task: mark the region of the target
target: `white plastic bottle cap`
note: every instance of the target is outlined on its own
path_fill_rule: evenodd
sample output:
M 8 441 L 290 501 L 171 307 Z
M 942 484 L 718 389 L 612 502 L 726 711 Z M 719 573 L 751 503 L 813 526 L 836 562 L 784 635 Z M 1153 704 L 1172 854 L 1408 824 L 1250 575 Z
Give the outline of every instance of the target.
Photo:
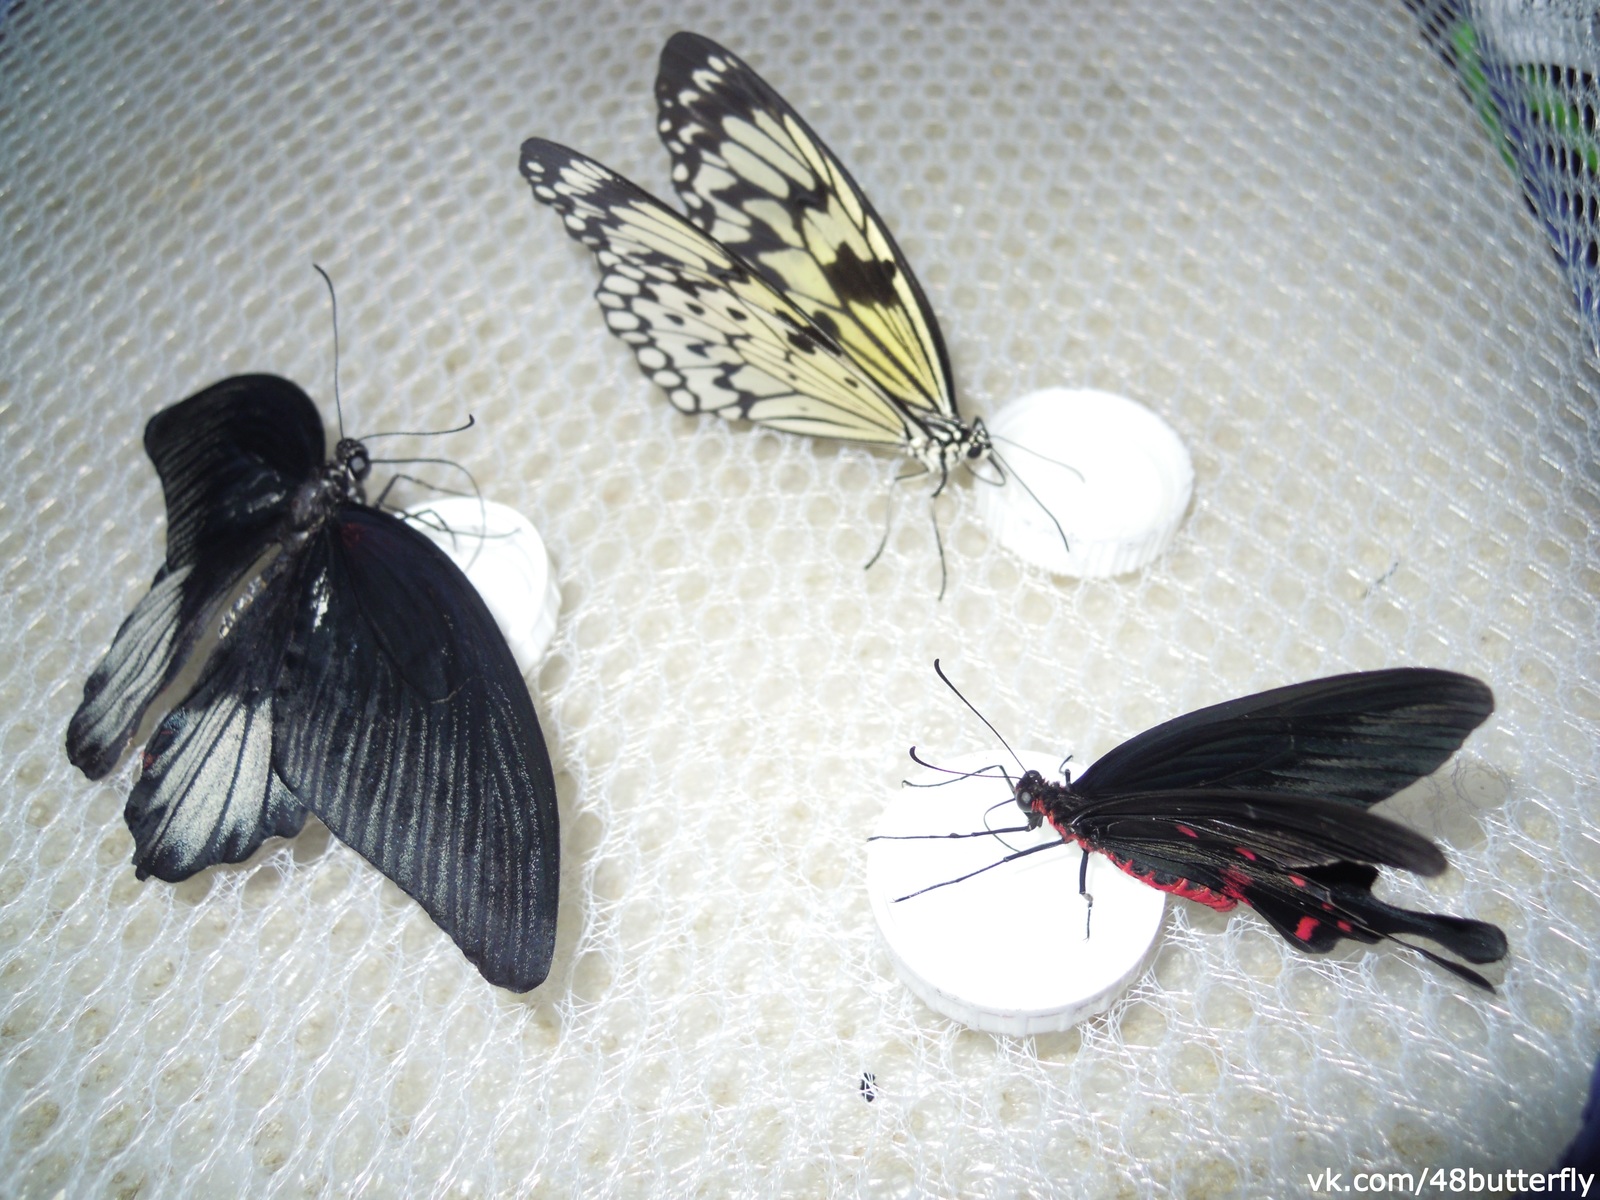
M 462 569 L 493 615 L 524 676 L 539 662 L 554 633 L 560 608 L 560 593 L 544 543 L 536 529 L 521 513 L 500 503 L 469 497 L 444 497 L 406 507 L 409 523 L 433 541 Z
M 1171 427 L 1151 410 L 1126 398 L 1097 390 L 1053 388 L 1030 393 L 1000 408 L 987 428 L 1000 441 L 995 448 L 1014 477 L 1004 487 L 976 487 L 980 517 L 1002 543 L 1020 556 L 1055 573 L 1083 577 L 1110 576 L 1136 570 L 1157 557 L 1168 546 L 1191 500 L 1194 475 L 1190 454 Z M 1044 510 L 1054 514 L 1061 527 L 1060 533 Z
M 870 841 L 866 874 L 870 903 L 897 972 L 913 993 L 936 1011 L 976 1030 L 1019 1036 L 1060 1031 L 1103 1011 L 1141 974 L 1162 921 L 1166 894 L 1137 882 L 1099 854 L 1090 855 L 1086 889 L 1093 898 L 1092 912 L 1078 893 L 1081 852 L 1046 825 L 1031 833 L 956 839 Z M 911 782 L 944 784 L 938 787 L 897 789 L 876 830 L 877 835 L 944 834 L 1023 825 L 1025 819 L 1000 775 L 943 782 L 951 777 L 921 770 Z M 1059 845 L 960 881 L 898 902 L 897 898 L 980 869 L 1014 851 L 1047 842 Z M 972 772 L 999 761 L 993 753 L 981 752 L 938 762 L 939 767 Z M 1025 751 L 1022 762 L 1054 779 L 1061 759 L 1057 755 Z

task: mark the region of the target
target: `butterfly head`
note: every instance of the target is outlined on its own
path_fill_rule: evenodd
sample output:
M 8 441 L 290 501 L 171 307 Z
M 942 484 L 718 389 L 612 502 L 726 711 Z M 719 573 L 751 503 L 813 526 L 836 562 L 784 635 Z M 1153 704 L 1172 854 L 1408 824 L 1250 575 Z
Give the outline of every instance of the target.
M 1030 769 L 1023 773 L 1014 786 L 1014 797 L 1019 807 L 1025 815 L 1030 829 L 1037 829 L 1043 820 L 1043 812 L 1036 806 L 1040 800 L 1047 797 L 1051 787 L 1039 771 Z
M 981 420 L 976 420 L 970 425 L 952 419 L 938 421 L 924 420 L 924 427 L 908 443 L 908 452 L 931 474 L 946 478 L 961 464 L 972 468 L 989 458 L 992 452 L 991 438 Z
M 369 453 L 363 443 L 353 438 L 341 438 L 335 447 L 335 460 L 346 481 L 346 489 L 350 498 L 360 499 L 362 487 L 371 470 L 371 461 Z
M 989 457 L 992 451 L 992 441 L 985 425 L 981 418 L 975 418 L 970 426 L 963 431 L 965 436 L 960 443 L 963 449 L 965 462 L 976 463 Z

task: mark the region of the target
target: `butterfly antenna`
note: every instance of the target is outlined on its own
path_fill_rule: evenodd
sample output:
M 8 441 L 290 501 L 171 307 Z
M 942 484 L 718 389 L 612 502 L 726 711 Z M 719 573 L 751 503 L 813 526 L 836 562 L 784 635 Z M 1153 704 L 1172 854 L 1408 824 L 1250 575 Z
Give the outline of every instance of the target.
M 994 726 L 983 715 L 955 686 L 944 673 L 938 659 L 935 659 L 934 665 L 936 673 L 945 684 L 980 720 L 996 737 L 1025 773 L 1027 769 L 1021 762 L 1020 758 Z
M 902 786 L 913 787 L 924 787 L 943 786 L 947 783 L 966 778 L 991 778 L 990 772 L 998 770 L 1009 785 L 1014 786 L 1014 782 L 1001 764 L 993 764 L 974 772 L 959 771 L 930 763 L 918 756 L 917 749 L 914 745 L 908 752 L 914 762 L 928 769 L 952 776 L 953 778 L 937 784 L 920 784 L 902 780 Z
M 332 316 L 334 354 L 333 386 L 335 395 L 336 411 L 341 440 L 346 439 L 342 418 L 342 406 L 340 401 L 339 378 L 339 363 L 340 355 L 337 314 L 337 302 L 334 286 L 328 274 L 320 265 L 313 262 L 313 268 L 323 279 L 329 293 Z
M 366 442 L 382 437 L 404 436 L 411 437 L 423 437 L 440 436 L 459 433 L 469 430 L 475 426 L 475 417 L 469 413 L 467 420 L 462 424 L 448 429 L 421 431 L 383 431 L 362 436 L 359 440 Z
M 1015 479 L 1017 483 L 1047 516 L 1056 529 L 1065 549 L 1070 553 L 1070 543 L 1057 517 L 1042 501 L 1019 473 L 1007 465 L 996 451 L 991 451 L 991 457 L 1004 469 L 1008 469 L 1010 477 Z
M 1004 442 L 1013 447 L 1024 451 L 1050 464 L 1072 472 L 1082 481 L 1086 480 L 1081 471 L 1069 464 L 1049 457 L 1032 448 L 1024 443 L 998 435 L 990 434 L 991 440 Z

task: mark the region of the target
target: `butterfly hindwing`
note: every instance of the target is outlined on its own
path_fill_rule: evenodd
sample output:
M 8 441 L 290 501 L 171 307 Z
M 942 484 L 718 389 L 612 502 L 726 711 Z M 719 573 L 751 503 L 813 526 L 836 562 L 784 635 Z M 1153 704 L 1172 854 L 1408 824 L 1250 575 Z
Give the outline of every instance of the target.
M 141 774 L 128 799 L 124 815 L 135 842 L 134 863 L 139 879 L 151 875 L 177 883 L 209 865 L 244 861 L 270 836 L 292 837 L 302 829 L 306 813 L 273 770 L 273 699 L 292 623 L 295 580 L 278 577 L 269 583 L 210 654 L 195 688 L 164 716 L 144 748 Z
M 1120 745 L 1095 762 L 1074 784 L 1074 793 L 1084 797 L 1197 788 L 1318 796 L 1367 807 L 1437 770 L 1493 711 L 1493 695 L 1481 681 L 1453 672 L 1422 668 L 1398 668 L 1317 679 L 1200 709 L 1157 726 Z
M 656 86 L 660 134 L 673 160 L 673 182 L 695 223 L 790 298 L 899 404 L 958 417 L 948 356 L 929 302 L 888 229 L 846 169 L 792 107 L 738 57 L 703 36 L 680 31 L 663 48 Z
M 488 610 L 457 567 L 424 536 L 397 519 L 369 508 L 345 504 L 305 552 L 301 595 L 275 695 L 274 767 L 298 801 L 420 903 L 491 983 L 524 992 L 545 980 L 553 952 L 559 881 L 559 831 L 553 775 L 526 685 Z
M 521 147 L 521 169 L 537 199 L 558 211 L 570 236 L 594 252 L 603 274 L 596 293 L 610 331 L 631 346 L 641 367 L 681 411 L 749 420 L 788 432 L 890 445 L 906 443 L 906 421 L 871 379 L 782 294 L 687 220 L 603 165 L 561 145 L 535 137 Z
M 1438 875 L 1448 864 L 1431 840 L 1398 823 L 1369 812 L 1352 811 L 1347 804 L 1311 796 L 1258 792 L 1194 789 L 1142 792 L 1084 801 L 1075 809 L 1071 827 L 1093 845 L 1135 855 L 1140 848 L 1170 845 L 1244 868 L 1301 868 L 1348 860 L 1391 866 L 1426 875 Z
M 107 653 L 86 682 L 83 698 L 66 735 L 69 759 L 93 779 L 107 774 L 127 749 L 149 704 L 177 675 L 218 613 L 220 604 L 267 547 L 296 487 L 323 462 L 323 429 L 314 404 L 294 383 L 272 376 L 242 376 L 224 380 L 155 415 L 146 426 L 145 445 L 163 483 L 168 516 L 166 558 L 147 593 L 124 621 Z

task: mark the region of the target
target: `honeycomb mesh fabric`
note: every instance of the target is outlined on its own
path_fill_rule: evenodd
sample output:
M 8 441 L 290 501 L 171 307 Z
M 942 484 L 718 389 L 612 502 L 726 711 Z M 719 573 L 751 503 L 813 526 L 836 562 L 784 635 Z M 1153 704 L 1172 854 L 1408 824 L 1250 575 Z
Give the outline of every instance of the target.
M 1567 283 L 1495 148 L 1403 4 L 1219 3 L 627 3 L 66 5 L 23 2 L 0 27 L 0 329 L 4 594 L 0 609 L 0 1145 L 12 1195 L 915 1194 L 1286 1194 L 1322 1168 L 1545 1167 L 1573 1134 L 1595 1050 L 1600 658 L 1596 371 Z M 564 854 L 558 953 L 549 982 L 526 998 L 491 990 L 412 903 L 320 828 L 177 886 L 135 880 L 120 810 L 133 768 L 91 785 L 65 763 L 61 737 L 86 675 L 160 561 L 163 505 L 139 437 L 150 414 L 226 373 L 269 369 L 303 382 L 332 414 L 328 311 L 314 259 L 340 286 L 345 410 L 353 431 L 439 427 L 476 414 L 471 433 L 383 448 L 453 458 L 542 529 L 558 564 L 565 606 L 553 649 L 530 682 L 560 779 Z M 909 996 L 878 945 L 863 885 L 865 838 L 916 744 L 935 757 L 993 744 L 931 675 L 936 654 L 1015 743 L 1092 756 L 1158 720 L 1219 699 L 1340 670 L 1423 662 L 1475 673 L 1495 687 L 1498 711 L 1442 776 L 1388 807 L 1441 840 L 1455 866 L 1437 881 L 1384 880 L 1386 896 L 1501 923 L 1513 946 L 1499 995 L 1488 999 L 1394 948 L 1300 957 L 1256 918 L 1172 902 L 1152 969 L 1109 1013 L 1067 1034 L 1016 1040 L 962 1031 Z M 940 502 L 952 587 L 942 604 L 931 527 L 911 504 L 870 572 L 895 457 L 678 416 L 603 328 L 590 294 L 595 269 L 516 176 L 517 144 L 535 132 L 573 144 L 665 194 L 651 89 L 656 52 L 675 28 L 704 31 L 749 58 L 832 143 L 893 226 L 943 322 L 969 414 L 1045 384 L 1092 385 L 1136 397 L 1175 424 L 1197 460 L 1196 501 L 1172 552 L 1137 576 L 1057 581 L 1018 564 L 977 525 L 969 483 Z

